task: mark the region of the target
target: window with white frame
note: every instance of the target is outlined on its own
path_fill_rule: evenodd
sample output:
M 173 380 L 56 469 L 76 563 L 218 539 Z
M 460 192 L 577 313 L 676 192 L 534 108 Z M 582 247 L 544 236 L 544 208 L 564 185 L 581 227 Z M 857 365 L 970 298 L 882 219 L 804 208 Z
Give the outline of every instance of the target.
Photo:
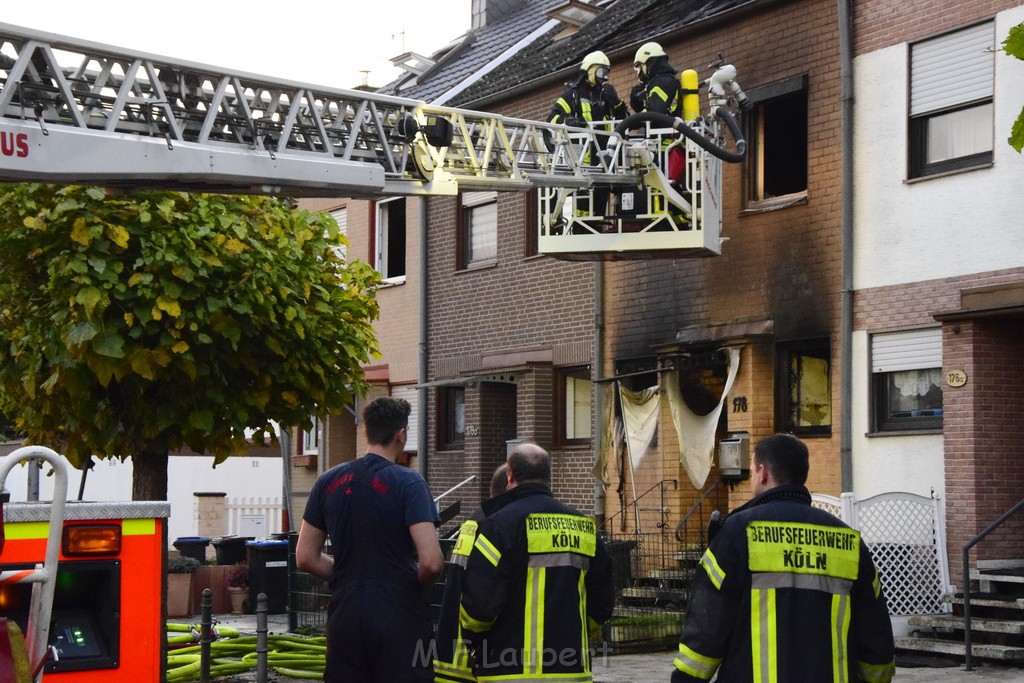
M 497 192 L 464 192 L 460 197 L 459 230 L 459 245 L 458 266 L 463 269 L 474 266 L 493 263 L 497 255 Z
M 385 281 L 393 283 L 404 282 L 406 274 L 406 201 L 404 197 L 378 201 L 376 205 L 375 254 L 375 266 Z
M 558 445 L 564 446 L 589 445 L 592 437 L 592 400 L 593 386 L 589 367 L 582 367 L 560 369 L 556 371 L 556 432 Z
M 993 139 L 994 23 L 990 21 L 914 44 L 910 47 L 909 176 L 915 178 L 990 163 L 993 157 Z
M 407 428 L 407 441 L 405 447 L 405 452 L 416 452 L 418 448 L 418 405 L 419 391 L 412 385 L 405 385 L 401 386 L 394 386 L 391 393 L 394 398 L 403 399 L 408 402 L 411 408 Z
M 310 419 L 312 424 L 309 430 L 303 430 L 302 435 L 302 455 L 317 455 L 319 452 L 321 433 L 321 424 L 318 417 L 312 416 Z
M 871 335 L 871 378 L 873 401 L 873 430 L 879 432 L 942 428 L 943 403 L 942 380 L 942 349 L 941 328 L 929 328 Z

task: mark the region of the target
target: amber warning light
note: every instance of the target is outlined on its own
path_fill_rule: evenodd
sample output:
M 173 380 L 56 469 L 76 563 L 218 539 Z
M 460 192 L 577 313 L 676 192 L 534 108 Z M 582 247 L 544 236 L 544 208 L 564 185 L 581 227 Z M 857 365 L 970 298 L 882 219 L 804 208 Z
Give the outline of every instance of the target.
M 75 557 L 105 555 L 115 555 L 119 553 L 121 548 L 121 529 L 119 525 L 113 524 L 99 524 L 95 525 L 72 525 L 64 527 L 62 537 L 62 554 L 67 557 Z

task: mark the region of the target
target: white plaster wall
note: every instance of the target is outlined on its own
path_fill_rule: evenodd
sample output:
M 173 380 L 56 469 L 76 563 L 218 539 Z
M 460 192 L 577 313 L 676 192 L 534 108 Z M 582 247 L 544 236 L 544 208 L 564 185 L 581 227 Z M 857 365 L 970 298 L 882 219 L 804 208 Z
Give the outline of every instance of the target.
M 231 457 L 216 467 L 212 468 L 213 458 L 208 456 L 170 456 L 168 470 L 168 501 L 171 507 L 168 529 L 168 543 L 172 544 L 177 537 L 197 535 L 194 517 L 194 492 L 225 492 L 228 498 L 249 497 L 282 498 L 282 462 L 280 458 L 260 457 Z M 115 459 L 108 459 L 97 463 L 87 477 L 83 499 L 89 501 L 108 501 L 131 500 L 132 465 L 130 460 L 123 463 Z M 27 481 L 27 467 L 18 466 L 12 470 L 5 485 L 13 501 L 26 501 Z M 68 500 L 77 500 L 82 473 L 69 466 Z M 40 479 L 40 500 L 51 500 L 53 492 L 53 478 L 45 476 L 46 466 Z
M 1015 119 L 1024 104 L 1024 63 L 997 49 L 995 56 L 994 165 L 989 168 L 906 184 L 908 88 L 908 46 L 904 43 L 857 57 L 854 66 L 855 98 L 855 194 L 854 287 L 859 289 L 968 274 L 1024 265 L 1024 239 L 1020 236 L 1024 208 L 1024 155 L 1018 154 L 1006 142 Z M 1001 44 L 1011 27 L 1024 21 L 1024 6 L 998 13 L 995 22 L 996 44 Z
M 942 434 L 868 437 L 870 412 L 868 352 L 868 334 L 862 330 L 854 333 L 852 341 L 853 372 L 852 403 L 852 436 L 853 492 L 858 500 L 889 492 L 907 492 L 928 497 L 933 492 L 945 500 L 944 459 L 944 447 Z

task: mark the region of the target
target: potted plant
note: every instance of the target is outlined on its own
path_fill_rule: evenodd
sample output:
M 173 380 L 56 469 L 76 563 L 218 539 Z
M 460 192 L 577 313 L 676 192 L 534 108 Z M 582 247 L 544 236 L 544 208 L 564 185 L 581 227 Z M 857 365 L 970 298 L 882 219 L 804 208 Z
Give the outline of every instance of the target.
M 244 607 L 244 601 L 248 597 L 249 583 L 249 577 L 248 564 L 241 562 L 234 565 L 227 573 L 225 578 L 225 582 L 231 603 L 233 614 L 242 614 L 245 612 Z
M 169 558 L 167 569 L 167 611 L 168 617 L 186 617 L 192 615 L 192 575 L 200 568 L 201 564 L 196 558 L 182 556 Z

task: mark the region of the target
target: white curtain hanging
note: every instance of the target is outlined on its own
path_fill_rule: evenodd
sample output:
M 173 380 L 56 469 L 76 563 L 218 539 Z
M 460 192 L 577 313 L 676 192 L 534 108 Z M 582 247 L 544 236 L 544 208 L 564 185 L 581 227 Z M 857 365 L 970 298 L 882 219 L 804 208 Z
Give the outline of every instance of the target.
M 659 387 L 655 386 L 638 391 L 632 391 L 619 386 L 619 396 L 625 429 L 626 442 L 631 466 L 635 470 L 653 440 L 657 428 L 660 403 L 660 394 Z
M 597 390 L 600 394 L 602 413 L 599 417 L 599 430 L 602 436 L 596 461 L 592 474 L 606 489 L 610 486 L 617 473 L 617 440 L 615 434 L 615 403 L 617 391 L 617 382 L 605 382 L 599 384 Z
M 678 369 L 664 374 L 663 381 L 679 443 L 680 459 L 687 474 L 695 489 L 702 489 L 706 482 L 712 465 L 715 434 L 723 405 L 733 385 L 739 367 L 740 351 L 738 347 L 727 348 L 729 356 L 729 369 L 723 392 L 716 407 L 706 416 L 695 415 L 688 407 L 682 397 Z

